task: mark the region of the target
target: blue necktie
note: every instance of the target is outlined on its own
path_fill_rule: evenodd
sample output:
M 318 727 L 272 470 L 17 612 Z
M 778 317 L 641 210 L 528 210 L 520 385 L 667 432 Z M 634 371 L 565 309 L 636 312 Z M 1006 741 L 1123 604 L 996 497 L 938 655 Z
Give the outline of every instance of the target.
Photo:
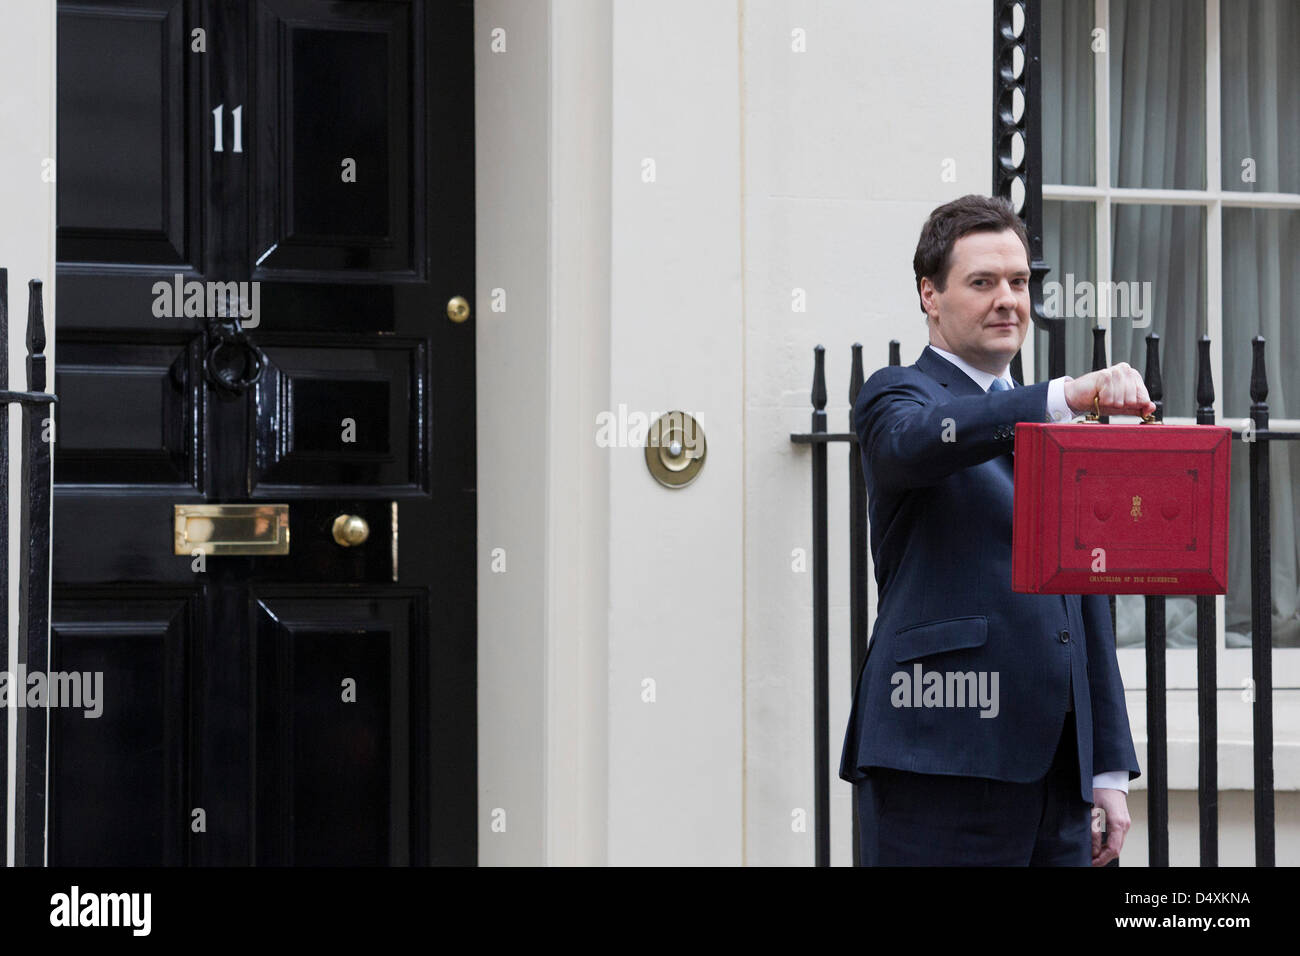
M 1012 386 L 1005 380 L 1001 378 L 995 378 L 992 382 L 988 390 L 989 393 L 1011 390 Z M 1009 449 L 1002 454 L 1009 456 L 1013 456 L 1013 449 Z

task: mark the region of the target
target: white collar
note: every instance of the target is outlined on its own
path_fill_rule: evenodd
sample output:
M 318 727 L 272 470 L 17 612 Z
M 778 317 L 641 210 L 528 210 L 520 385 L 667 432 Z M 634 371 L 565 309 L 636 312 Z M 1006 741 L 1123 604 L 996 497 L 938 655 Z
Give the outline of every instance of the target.
M 994 379 L 1001 377 L 1009 386 L 1014 388 L 1015 384 L 1009 373 L 1009 367 L 1003 371 L 1002 376 L 996 376 L 980 369 L 975 368 L 958 356 L 929 343 L 928 347 L 957 367 L 967 375 L 987 393 Z

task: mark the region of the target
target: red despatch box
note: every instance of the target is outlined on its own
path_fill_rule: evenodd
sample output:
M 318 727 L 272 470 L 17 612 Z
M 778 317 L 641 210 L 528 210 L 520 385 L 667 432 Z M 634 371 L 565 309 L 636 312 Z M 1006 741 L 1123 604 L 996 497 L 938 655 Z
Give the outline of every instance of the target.
M 1101 594 L 1226 594 L 1231 430 L 1223 426 L 1148 424 L 1117 425 L 1082 422 L 1063 424 L 1018 423 L 1015 429 L 1012 591 L 1024 593 Z

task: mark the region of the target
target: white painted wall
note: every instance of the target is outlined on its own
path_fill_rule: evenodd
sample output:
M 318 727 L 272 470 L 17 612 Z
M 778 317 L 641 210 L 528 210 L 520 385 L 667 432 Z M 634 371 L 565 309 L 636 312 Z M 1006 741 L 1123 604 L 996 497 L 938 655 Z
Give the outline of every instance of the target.
M 606 862 L 609 770 L 607 680 L 609 525 L 608 453 L 594 443 L 596 414 L 609 405 L 610 6 L 603 0 L 567 0 L 563 3 L 480 0 L 475 9 L 476 90 L 478 505 L 480 863 L 487 864 L 602 864 Z M 494 292 L 505 306 L 493 311 Z
M 747 863 L 765 865 L 807 865 L 813 859 L 812 571 L 793 571 L 795 550 L 811 551 L 810 450 L 790 443 L 789 434 L 809 430 L 814 345 L 825 345 L 829 430 L 850 431 L 848 393 L 852 343 L 862 342 L 866 374 L 888 362 L 887 340 L 899 338 L 904 365 L 913 362 L 928 339 L 910 265 L 920 227 L 933 207 L 965 193 L 988 193 L 991 179 L 991 27 L 989 6 L 954 0 L 915 5 L 880 2 L 769 0 L 744 4 L 746 427 L 745 431 L 746 713 Z M 836 776 L 851 692 L 848 638 L 847 445 L 830 449 L 831 746 L 833 862 L 851 863 L 851 788 Z M 805 811 L 808 829 L 792 830 L 792 813 Z M 806 295 L 806 312 L 794 312 L 795 289 Z
M 707 459 L 699 478 L 685 488 L 670 491 L 651 479 L 641 446 L 610 449 L 609 862 L 613 864 L 738 864 L 743 861 L 744 465 L 744 310 L 742 281 L 741 124 L 739 56 L 739 4 L 682 0 L 625 0 L 613 4 L 613 111 L 610 405 L 648 414 L 676 409 L 696 416 L 706 435 Z
M 546 721 L 545 594 L 547 487 L 545 472 L 547 425 L 549 288 L 549 128 L 550 4 L 481 0 L 475 8 L 476 218 L 476 346 L 478 537 L 479 858 L 481 863 L 543 864 L 546 860 Z M 506 290 L 506 313 L 492 314 L 489 304 L 494 287 Z M 506 53 L 493 54 L 489 49 L 491 30 L 505 30 Z M 495 549 L 505 562 L 504 574 L 491 571 Z
M 25 337 L 29 278 L 43 280 L 48 354 L 52 355 L 54 310 L 54 246 L 55 184 L 42 179 L 43 160 L 55 157 L 55 0 L 34 0 L 30 2 L 0 4 L 0 267 L 8 268 L 10 323 L 9 348 L 9 388 L 16 390 L 26 389 Z M 9 488 L 10 537 L 4 553 L 6 570 L 18 568 L 19 448 L 20 413 L 16 407 L 10 411 L 9 442 L 10 461 Z M 18 575 L 6 572 L 9 603 L 10 659 L 0 664 L 11 671 L 16 667 Z M 10 835 L 8 864 L 12 865 L 13 793 L 15 758 L 15 725 L 11 715 L 6 752 L 10 789 L 6 827 Z M 51 360 L 48 379 L 52 382 L 53 369 Z
M 480 860 L 485 863 L 741 863 L 743 851 L 742 615 L 742 333 L 739 16 L 732 4 L 565 2 L 544 4 L 480 0 L 476 7 L 479 576 Z M 710 442 L 707 468 L 690 488 L 670 492 L 649 477 L 641 447 L 599 447 L 596 415 L 620 407 L 645 414 L 678 408 L 698 415 Z M 506 289 L 506 312 L 489 312 L 492 289 Z M 507 573 L 493 571 L 493 549 L 506 548 Z M 496 29 L 505 30 L 505 52 L 491 52 Z M 657 165 L 653 183 L 641 177 L 647 157 Z M 506 810 L 506 831 L 492 827 L 496 809 Z M 645 680 L 654 681 L 654 703 L 645 700 Z
M 1240 789 L 1224 789 L 1219 794 L 1219 865 L 1225 867 L 1255 866 L 1253 791 Z M 1171 867 L 1198 867 L 1200 862 L 1198 794 L 1194 788 L 1171 790 L 1169 796 L 1169 858 Z M 1276 864 L 1288 868 L 1300 865 L 1300 792 L 1278 789 L 1275 801 Z M 1148 865 L 1147 790 L 1139 787 L 1131 792 L 1128 804 L 1134 824 L 1126 839 L 1122 856 L 1122 867 L 1144 867 Z M 1139 758 L 1145 765 L 1143 746 L 1139 744 Z M 1171 780 L 1173 775 L 1173 759 L 1171 754 Z
M 548 425 L 547 667 L 549 711 L 547 715 L 547 862 L 564 865 L 599 865 L 608 861 L 609 775 L 609 666 L 610 472 L 607 452 L 592 441 L 594 423 L 610 397 L 610 258 L 612 10 L 607 0 L 566 0 L 551 7 L 551 96 L 566 108 L 552 112 L 550 265 L 552 278 L 548 327 L 549 392 Z

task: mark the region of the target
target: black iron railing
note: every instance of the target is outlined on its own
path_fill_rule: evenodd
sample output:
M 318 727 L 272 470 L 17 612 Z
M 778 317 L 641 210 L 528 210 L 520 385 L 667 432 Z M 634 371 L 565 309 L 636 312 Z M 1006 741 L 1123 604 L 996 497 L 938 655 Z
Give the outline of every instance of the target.
M 18 536 L 20 543 L 19 592 L 18 673 L 48 672 L 49 642 L 51 475 L 54 395 L 46 393 L 47 379 L 42 283 L 35 279 L 29 281 L 26 339 L 27 392 L 8 390 L 8 270 L 0 268 L 0 407 L 4 412 L 0 417 L 0 550 L 8 579 L 8 406 L 17 403 L 21 409 L 21 488 Z M 14 859 L 18 866 L 44 866 L 46 745 L 48 734 L 48 710 L 43 707 L 22 707 L 13 711 L 0 707 L 0 740 L 7 740 L 11 712 L 16 714 L 17 753 L 15 787 Z M 9 667 L 8 585 L 0 589 L 0 667 Z M 0 760 L 0 820 L 7 818 L 8 760 Z M 7 859 L 9 835 L 6 828 L 0 847 Z M 26 693 L 26 687 L 14 687 L 11 680 L 10 693 Z
M 866 487 L 851 413 L 864 379 L 861 345 L 854 344 L 850 370 L 848 433 L 828 433 L 825 407 L 827 399 L 823 346 L 815 347 L 811 432 L 791 434 L 791 442 L 812 447 L 815 848 L 815 865 L 830 865 L 829 789 L 831 784 L 828 716 L 829 638 L 827 446 L 834 442 L 848 444 L 849 541 L 851 680 L 859 673 L 869 640 L 867 558 L 869 542 Z M 1271 441 L 1300 439 L 1300 432 L 1269 429 L 1264 338 L 1252 339 L 1251 427 L 1232 430 L 1249 448 L 1249 471 L 1253 713 L 1254 811 L 1256 866 L 1275 866 L 1270 508 L 1269 447 Z M 1145 642 L 1147 749 L 1143 770 L 1147 783 L 1147 817 L 1149 866 L 1169 865 L 1165 596 L 1145 596 Z M 1216 606 L 1212 595 L 1196 596 L 1199 753 L 1198 792 L 1201 866 L 1218 866 Z M 1214 392 L 1208 336 L 1200 337 L 1195 382 L 1196 424 L 1214 424 Z M 1145 380 L 1159 419 L 1163 418 L 1163 393 L 1158 334 L 1147 335 Z M 1093 370 L 1106 367 L 1105 330 L 1094 328 Z M 860 863 L 856 787 L 852 831 L 854 865 Z M 900 365 L 898 341 L 889 342 L 889 365 Z M 1115 598 L 1111 598 L 1112 627 L 1115 623 Z M 1063 334 L 1056 325 L 1048 336 Z

